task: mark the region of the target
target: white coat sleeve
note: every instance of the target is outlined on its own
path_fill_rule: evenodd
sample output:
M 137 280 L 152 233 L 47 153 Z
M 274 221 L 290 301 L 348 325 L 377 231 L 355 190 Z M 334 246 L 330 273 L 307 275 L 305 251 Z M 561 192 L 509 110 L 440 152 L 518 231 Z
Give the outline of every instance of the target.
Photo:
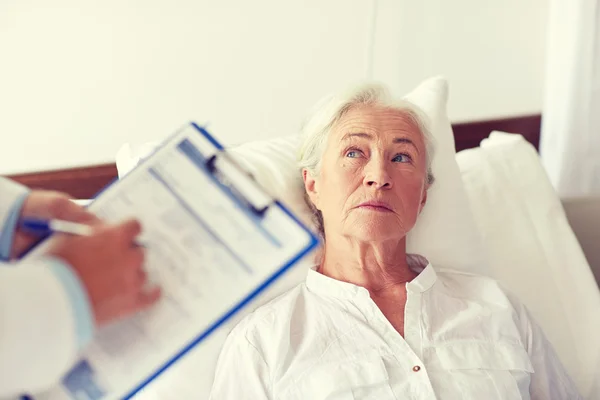
M 9 217 L 12 208 L 16 201 L 27 193 L 29 190 L 25 187 L 7 179 L 0 177 L 0 232 L 3 231 Z
M 16 267 L 0 268 L 0 398 L 42 391 L 55 385 L 74 363 L 77 355 L 77 338 L 75 322 L 69 298 L 63 286 L 52 270 L 47 267 L 45 260 L 39 260 L 39 266 L 34 262 Z
M 41 259 L 17 264 L 0 265 L 0 398 L 16 396 L 23 393 L 31 393 L 46 389 L 56 384 L 72 365 L 75 360 L 77 351 L 77 336 L 75 319 L 69 297 L 56 273 L 49 267 L 47 260 Z M 0 178 L 0 228 L 2 228 L 15 201 L 26 193 L 26 188 Z

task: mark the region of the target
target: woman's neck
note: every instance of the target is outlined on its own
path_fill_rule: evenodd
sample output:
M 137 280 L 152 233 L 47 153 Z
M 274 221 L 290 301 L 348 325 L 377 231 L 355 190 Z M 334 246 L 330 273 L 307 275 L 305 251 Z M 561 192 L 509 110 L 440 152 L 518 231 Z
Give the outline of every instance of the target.
M 328 238 L 325 244 L 323 259 L 318 271 L 319 272 L 334 279 L 354 284 L 366 288 L 371 294 L 382 295 L 386 293 L 393 294 L 400 288 L 404 289 L 406 283 L 418 276 L 408 265 L 406 257 L 406 239 L 381 242 L 363 242 L 347 237 L 339 237 L 337 238 Z

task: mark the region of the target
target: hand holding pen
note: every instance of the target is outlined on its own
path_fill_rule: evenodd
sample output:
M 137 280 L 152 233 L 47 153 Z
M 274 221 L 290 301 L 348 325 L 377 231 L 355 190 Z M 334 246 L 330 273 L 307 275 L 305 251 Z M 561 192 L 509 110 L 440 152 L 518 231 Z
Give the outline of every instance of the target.
M 134 219 L 117 224 L 105 224 L 88 211 L 77 205 L 63 196 L 71 204 L 64 204 L 54 209 L 62 210 L 58 215 L 52 215 L 28 212 L 26 201 L 17 224 L 17 234 L 21 236 L 22 246 L 25 241 L 39 241 L 39 238 L 54 233 L 48 242 L 48 247 L 44 249 L 44 255 L 55 259 L 74 274 L 74 279 L 79 281 L 87 295 L 96 325 L 100 326 L 132 314 L 146 308 L 157 301 L 160 296 L 160 290 L 156 287 L 148 290 L 147 285 L 148 278 L 144 268 L 145 249 L 136 241 L 142 230 L 140 223 Z
M 49 220 L 36 218 L 25 218 L 20 221 L 20 226 L 22 230 L 41 237 L 45 237 L 55 233 L 60 233 L 78 236 L 92 236 L 94 232 L 93 226 L 85 224 L 57 219 L 53 219 Z M 134 240 L 134 244 L 141 247 L 147 247 L 138 240 Z

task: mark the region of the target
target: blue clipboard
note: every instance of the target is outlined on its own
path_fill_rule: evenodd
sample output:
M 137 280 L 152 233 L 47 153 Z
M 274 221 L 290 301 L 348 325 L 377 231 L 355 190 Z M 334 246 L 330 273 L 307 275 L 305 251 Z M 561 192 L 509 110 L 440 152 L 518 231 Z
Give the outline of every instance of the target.
M 253 290 L 201 332 L 192 340 L 186 344 L 167 361 L 158 367 L 142 381 L 132 385 L 122 399 L 130 399 L 177 362 L 181 358 L 200 343 L 248 304 L 302 258 L 319 245 L 319 238 L 291 213 L 284 205 L 264 191 L 256 181 L 232 160 L 227 158 L 227 151 L 212 135 L 203 128 L 192 122 L 176 133 L 120 180 L 115 180 L 97 194 L 88 207 L 99 197 L 114 185 L 118 185 L 121 181 L 126 182 L 136 169 L 145 167 L 166 143 L 171 143 L 178 138 L 182 130 L 187 130 L 188 134 L 191 128 L 215 148 L 209 154 L 205 154 L 183 138 L 177 145 L 179 150 L 187 155 L 203 171 L 211 178 L 214 184 L 236 203 L 238 207 L 254 219 L 259 220 L 271 206 L 280 210 L 308 236 L 307 244 L 285 262 Z M 60 384 L 85 384 L 78 381 L 88 372 L 89 367 L 84 360 L 78 363 L 66 376 Z M 111 395 L 92 385 L 88 389 L 90 398 L 104 399 L 104 395 Z M 239 184 L 242 180 L 250 180 L 252 184 Z M 23 399 L 30 399 L 35 400 L 35 397 L 23 396 Z M 73 378 L 73 374 L 78 374 L 77 379 Z

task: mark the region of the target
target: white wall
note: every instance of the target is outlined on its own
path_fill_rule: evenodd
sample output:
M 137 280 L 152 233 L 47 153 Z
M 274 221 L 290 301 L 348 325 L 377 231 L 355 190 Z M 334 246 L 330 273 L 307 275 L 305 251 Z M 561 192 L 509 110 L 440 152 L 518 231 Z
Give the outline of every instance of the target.
M 160 139 L 191 119 L 204 124 L 226 144 L 296 132 L 308 108 L 325 93 L 363 78 L 374 78 L 388 83 L 400 95 L 427 76 L 444 73 L 451 83 L 450 117 L 454 120 L 477 119 L 534 112 L 541 110 L 544 31 L 548 0 L 506 0 L 499 2 L 488 0 L 319 0 L 288 1 L 266 0 L 182 1 L 108 1 L 89 2 L 58 0 L 53 2 L 6 0 L 0 3 L 0 174 L 111 162 L 122 142 L 137 144 Z
M 449 114 L 452 121 L 464 121 L 541 112 L 542 104 L 546 28 L 549 0 L 418 0 L 378 0 L 379 8 L 375 46 L 375 76 L 380 77 L 402 94 L 428 76 L 439 74 L 447 76 L 450 84 Z

